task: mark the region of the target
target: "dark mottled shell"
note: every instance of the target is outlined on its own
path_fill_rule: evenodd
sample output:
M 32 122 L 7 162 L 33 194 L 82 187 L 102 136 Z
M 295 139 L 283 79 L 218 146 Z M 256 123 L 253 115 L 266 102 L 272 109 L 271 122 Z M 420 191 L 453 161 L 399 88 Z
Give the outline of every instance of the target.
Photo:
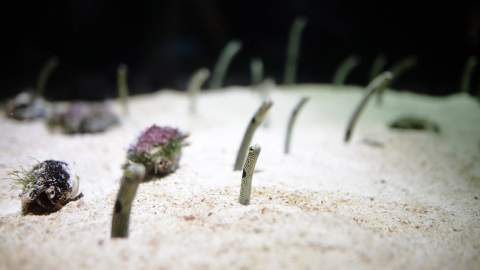
M 72 176 L 67 163 L 60 161 L 50 160 L 46 160 L 34 166 L 29 173 L 33 180 L 32 182 L 25 187 L 21 195 L 23 213 L 47 213 L 56 211 L 60 209 L 69 202 L 79 197 L 78 190 L 79 185 L 78 178 Z

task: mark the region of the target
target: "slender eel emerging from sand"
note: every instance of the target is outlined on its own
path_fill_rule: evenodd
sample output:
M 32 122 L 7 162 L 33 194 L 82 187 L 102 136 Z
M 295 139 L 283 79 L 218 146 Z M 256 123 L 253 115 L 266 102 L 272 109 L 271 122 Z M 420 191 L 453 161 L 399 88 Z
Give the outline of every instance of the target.
M 191 114 L 196 114 L 197 108 L 197 98 L 202 86 L 208 78 L 210 75 L 210 71 L 206 68 L 201 68 L 197 71 L 196 71 L 190 80 L 187 88 L 187 92 L 190 98 L 190 104 L 189 109 Z
M 261 125 L 273 103 L 270 101 L 264 101 L 252 118 L 243 137 L 240 147 L 237 154 L 236 160 L 234 166 L 234 171 L 241 170 L 245 160 L 247 149 L 250 144 L 254 134 L 257 128 Z
M 284 76 L 284 85 L 290 85 L 296 83 L 296 77 L 298 62 L 298 58 L 301 42 L 301 35 L 306 25 L 307 21 L 308 20 L 304 17 L 301 16 L 296 18 L 291 27 L 290 31 L 286 58 L 286 62 Z
M 212 77 L 209 84 L 209 89 L 217 89 L 222 87 L 227 70 L 229 65 L 233 58 L 240 50 L 242 46 L 240 41 L 233 40 L 228 43 L 224 48 L 217 62 L 213 71 Z
M 260 101 L 266 101 L 271 100 L 271 94 L 270 94 L 272 90 L 275 86 L 275 82 L 274 80 L 270 78 L 266 78 L 258 85 L 256 87 L 258 90 Z M 269 127 L 271 122 L 271 118 L 267 115 L 264 120 L 262 126 L 263 128 L 267 128 Z
M 462 77 L 461 86 L 461 91 L 464 93 L 468 93 L 470 90 L 470 86 L 472 74 L 474 69 L 477 64 L 477 60 L 475 56 L 470 56 L 467 60 Z
M 350 56 L 344 60 L 339 66 L 334 76 L 333 83 L 336 85 L 344 85 L 346 80 L 348 76 L 355 67 L 358 66 L 359 62 L 359 58 L 355 56 Z
M 393 80 L 396 80 L 407 71 L 415 66 L 418 62 L 416 57 L 414 56 L 409 56 L 399 61 L 394 65 L 392 67 L 390 70 L 391 71 L 393 76 Z
M 261 81 L 257 87 L 258 89 L 259 95 L 261 99 L 261 101 L 265 101 L 270 100 L 270 94 L 271 90 L 275 88 L 275 82 L 274 80 L 270 78 L 266 78 L 262 82 Z
M 287 154 L 290 152 L 290 148 L 291 138 L 293 130 L 293 127 L 299 112 L 303 107 L 309 99 L 308 97 L 302 97 L 299 101 L 295 106 L 290 116 L 287 127 L 285 142 L 284 149 L 284 153 Z
M 51 57 L 42 67 L 37 78 L 36 88 L 33 92 L 29 90 L 20 92 L 13 98 L 7 102 L 5 108 L 6 116 L 20 121 L 29 120 L 33 120 L 47 117 L 51 112 L 51 106 L 49 106 L 43 97 L 46 90 L 46 84 L 52 73 L 58 65 L 58 57 Z
M 250 202 L 251 193 L 252 185 L 252 179 L 256 163 L 261 150 L 261 148 L 258 144 L 254 146 L 250 146 L 248 150 L 248 154 L 247 158 L 243 167 L 241 185 L 240 193 L 239 198 L 239 203 L 243 205 L 248 205 Z
M 144 165 L 137 163 L 131 162 L 126 165 L 119 192 L 118 193 L 113 212 L 111 234 L 111 238 L 117 238 L 119 237 L 123 238 L 128 237 L 129 227 L 129 219 L 133 200 L 136 194 L 139 185 L 143 180 L 145 176 L 146 170 Z
M 383 54 L 379 54 L 375 59 L 372 64 L 372 67 L 370 71 L 369 80 L 371 81 L 383 71 L 387 63 L 387 60 L 385 55 Z
M 124 115 L 128 115 L 129 112 L 128 107 L 128 100 L 129 92 L 128 88 L 127 75 L 128 69 L 126 65 L 122 64 L 118 67 L 117 72 L 117 84 L 119 100 L 123 110 Z
M 377 105 L 381 105 L 383 102 L 383 95 L 385 91 L 398 77 L 402 75 L 407 71 L 412 68 L 417 64 L 417 58 L 414 56 L 409 56 L 399 61 L 395 64 L 393 66 L 390 70 L 393 76 L 393 77 L 390 83 L 385 87 L 384 87 L 377 92 Z
M 59 62 L 58 57 L 51 57 L 44 65 L 39 74 L 37 81 L 36 89 L 34 98 L 42 97 L 44 95 L 47 82 L 52 73 L 56 68 L 57 67 Z
M 344 142 L 348 143 L 350 139 L 357 121 L 361 113 L 366 106 L 370 97 L 376 92 L 381 90 L 389 85 L 393 78 L 392 73 L 387 71 L 380 74 L 367 86 L 366 91 L 361 101 L 357 106 L 350 119 L 349 120 L 344 139 Z
M 254 58 L 253 60 L 252 58 L 251 65 L 250 63 L 252 85 L 256 86 L 260 84 L 262 82 L 263 78 L 264 71 L 263 64 L 262 60 L 258 58 Z

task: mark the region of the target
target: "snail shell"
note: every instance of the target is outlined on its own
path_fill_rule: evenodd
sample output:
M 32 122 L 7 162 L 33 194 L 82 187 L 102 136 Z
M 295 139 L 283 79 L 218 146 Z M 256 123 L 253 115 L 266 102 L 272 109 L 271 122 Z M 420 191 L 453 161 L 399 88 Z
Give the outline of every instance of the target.
M 76 200 L 83 196 L 79 192 L 79 181 L 78 177 L 72 175 L 67 163 L 61 161 L 51 160 L 46 160 L 34 166 L 28 175 L 34 180 L 26 186 L 20 196 L 22 204 L 22 210 L 23 214 L 32 213 L 38 214 L 55 212 L 59 210 L 70 201 Z

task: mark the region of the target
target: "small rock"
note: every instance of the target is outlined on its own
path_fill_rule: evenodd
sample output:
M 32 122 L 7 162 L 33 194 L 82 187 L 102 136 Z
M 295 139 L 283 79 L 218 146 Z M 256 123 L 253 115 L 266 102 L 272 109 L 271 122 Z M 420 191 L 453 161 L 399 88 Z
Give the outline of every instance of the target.
M 373 139 L 367 138 L 365 138 L 361 141 L 365 144 L 372 147 L 379 148 L 384 148 L 384 143 Z
M 435 133 L 440 133 L 440 128 L 438 124 L 430 120 L 423 118 L 415 116 L 403 116 L 397 119 L 396 119 L 390 123 L 389 124 L 389 128 L 399 130 L 404 130 L 423 131 L 427 131 Z
M 192 215 L 187 215 L 189 216 L 185 216 L 183 217 L 185 221 L 192 221 L 196 218 Z
M 20 93 L 6 104 L 6 115 L 11 118 L 18 120 L 32 120 L 46 117 L 48 113 L 48 110 L 46 102 L 42 97 L 36 97 L 33 91 L 25 91 Z
M 119 123 L 119 119 L 112 110 L 108 103 L 97 103 L 75 102 L 64 108 L 55 110 L 49 118 L 47 124 L 51 129 L 60 128 L 64 133 L 71 134 L 98 133 L 103 132 Z

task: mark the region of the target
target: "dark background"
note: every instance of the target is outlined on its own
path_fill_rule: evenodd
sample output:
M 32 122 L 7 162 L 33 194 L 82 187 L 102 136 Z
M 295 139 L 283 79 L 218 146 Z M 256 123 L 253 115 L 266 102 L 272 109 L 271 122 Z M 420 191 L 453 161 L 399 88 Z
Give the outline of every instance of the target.
M 252 57 L 261 57 L 264 61 L 267 75 L 280 82 L 283 74 L 287 37 L 291 23 L 298 14 L 309 18 L 303 37 L 299 63 L 298 80 L 302 83 L 329 83 L 339 62 L 349 55 L 356 54 L 362 59 L 360 65 L 349 77 L 348 84 L 366 85 L 371 62 L 380 51 L 388 56 L 389 64 L 411 54 L 419 57 L 419 64 L 395 83 L 395 88 L 437 95 L 449 94 L 457 91 L 465 60 L 470 54 L 480 55 L 480 5 L 455 1 L 438 1 L 434 4 L 402 1 L 385 1 L 374 3 L 321 0 L 262 1 L 192 0 L 109 1 L 105 0 L 58 0 L 54 1 L 9 1 L 1 4 L 0 14 L 2 29 L 2 84 L 1 97 L 8 97 L 29 86 L 34 86 L 37 74 L 46 59 L 53 55 L 60 56 L 60 65 L 47 86 L 47 97 L 51 99 L 99 99 L 116 96 L 116 66 L 125 62 L 129 67 L 129 83 L 133 93 L 154 91 L 163 88 L 184 89 L 189 76 L 200 67 L 212 68 L 222 47 L 231 39 L 239 39 L 244 44 L 241 53 L 234 59 L 225 84 L 245 85 L 249 83 L 249 63 Z M 472 92 L 480 91 L 479 71 L 477 67 Z

